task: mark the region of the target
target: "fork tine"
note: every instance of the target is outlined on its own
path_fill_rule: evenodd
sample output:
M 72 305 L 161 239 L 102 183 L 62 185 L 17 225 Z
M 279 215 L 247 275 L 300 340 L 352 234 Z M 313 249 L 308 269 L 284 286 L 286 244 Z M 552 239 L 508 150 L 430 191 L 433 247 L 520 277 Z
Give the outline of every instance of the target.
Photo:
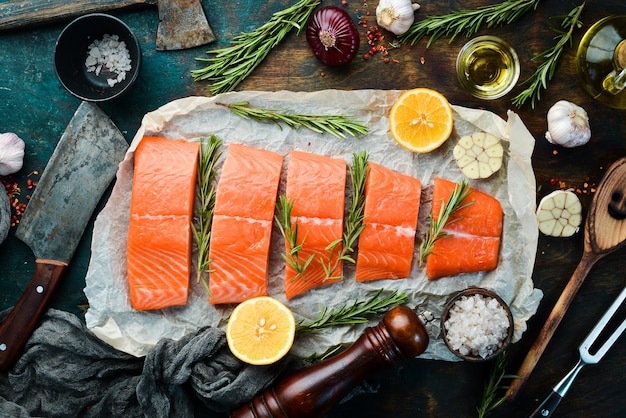
M 626 329 L 626 319 L 621 323 L 599 349 L 593 355 L 589 351 L 592 345 L 618 310 L 626 298 L 626 286 L 619 295 L 585 339 L 578 348 L 582 359 L 585 363 L 592 364 L 597 364 L 600 360 Z

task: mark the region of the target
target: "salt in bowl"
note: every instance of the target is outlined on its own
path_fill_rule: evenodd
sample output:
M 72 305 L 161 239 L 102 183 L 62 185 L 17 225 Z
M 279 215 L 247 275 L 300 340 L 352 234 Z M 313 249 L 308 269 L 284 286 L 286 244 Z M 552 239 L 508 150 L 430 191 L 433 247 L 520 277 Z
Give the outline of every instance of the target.
M 510 343 L 513 335 L 514 325 L 513 318 L 510 308 L 495 292 L 482 288 L 472 287 L 459 292 L 450 297 L 443 308 L 441 318 L 441 329 L 444 342 L 453 354 L 462 359 L 475 362 L 491 360 L 504 351 Z

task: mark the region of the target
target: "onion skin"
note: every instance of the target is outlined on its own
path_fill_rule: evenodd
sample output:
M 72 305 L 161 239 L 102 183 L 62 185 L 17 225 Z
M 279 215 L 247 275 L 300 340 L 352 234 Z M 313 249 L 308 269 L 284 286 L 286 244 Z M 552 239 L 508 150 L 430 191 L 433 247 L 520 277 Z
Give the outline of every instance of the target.
M 358 30 L 356 26 L 347 12 L 340 8 L 335 6 L 326 6 L 317 10 L 312 16 L 307 26 L 306 33 L 307 40 L 316 57 L 324 64 L 330 66 L 343 66 L 349 64 L 354 58 L 358 52 L 360 41 Z

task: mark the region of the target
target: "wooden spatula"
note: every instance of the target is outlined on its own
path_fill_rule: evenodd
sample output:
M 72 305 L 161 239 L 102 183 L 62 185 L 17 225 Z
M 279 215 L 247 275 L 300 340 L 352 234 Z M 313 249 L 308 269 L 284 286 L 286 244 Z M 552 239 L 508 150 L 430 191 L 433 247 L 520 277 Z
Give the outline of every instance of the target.
M 513 400 L 522 386 L 528 379 L 584 280 L 595 263 L 608 254 L 613 252 L 626 244 L 626 158 L 622 158 L 614 163 L 608 170 L 599 185 L 589 210 L 584 229 L 584 250 L 582 258 L 540 332 L 537 339 L 529 351 L 518 372 L 519 379 L 513 380 L 506 394 L 508 399 Z

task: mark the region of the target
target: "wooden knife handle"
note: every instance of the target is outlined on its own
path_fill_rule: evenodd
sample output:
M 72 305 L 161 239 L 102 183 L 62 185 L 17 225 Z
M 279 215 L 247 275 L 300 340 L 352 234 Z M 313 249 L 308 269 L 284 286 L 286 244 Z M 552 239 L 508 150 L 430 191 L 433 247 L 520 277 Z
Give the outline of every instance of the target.
M 21 353 L 24 346 L 37 325 L 55 288 L 59 282 L 67 266 L 58 262 L 38 260 L 35 266 L 35 271 L 32 278 L 25 291 L 15 305 L 5 321 L 0 327 L 0 372 L 8 371 Z
M 6 30 L 49 22 L 61 20 L 85 14 L 116 9 L 134 5 L 150 4 L 155 5 L 158 0 L 76 0 L 72 1 L 60 0 L 22 0 L 4 3 L 0 3 L 0 30 Z

